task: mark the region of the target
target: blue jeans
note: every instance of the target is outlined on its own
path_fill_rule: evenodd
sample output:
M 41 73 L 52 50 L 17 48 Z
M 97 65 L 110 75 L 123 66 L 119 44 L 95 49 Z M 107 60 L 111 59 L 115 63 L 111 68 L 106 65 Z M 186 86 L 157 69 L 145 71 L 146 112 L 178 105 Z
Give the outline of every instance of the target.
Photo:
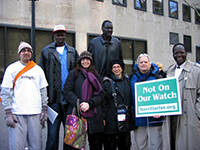
M 51 123 L 49 119 L 48 119 L 47 123 L 48 127 L 47 140 L 46 146 L 46 150 L 58 150 L 59 138 L 59 132 L 61 123 L 62 121 L 63 127 L 65 126 L 66 114 L 63 110 L 60 103 L 52 103 L 54 104 L 49 104 L 49 108 L 50 107 L 58 113 L 58 115 L 56 119 L 53 124 Z

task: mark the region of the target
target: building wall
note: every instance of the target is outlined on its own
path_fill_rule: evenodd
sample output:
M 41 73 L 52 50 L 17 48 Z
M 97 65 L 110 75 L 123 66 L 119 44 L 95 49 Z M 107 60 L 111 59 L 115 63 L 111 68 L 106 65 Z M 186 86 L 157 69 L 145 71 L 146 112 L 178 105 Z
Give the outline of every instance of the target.
M 87 49 L 87 34 L 90 33 L 101 34 L 101 24 L 106 19 L 113 21 L 114 30 L 113 35 L 119 37 L 141 39 L 147 40 L 147 52 L 151 57 L 153 62 L 160 62 L 164 64 L 164 71 L 173 61 L 171 49 L 173 45 L 170 45 L 169 40 L 169 32 L 174 32 L 179 34 L 179 42 L 183 42 L 183 35 L 190 35 L 192 38 L 192 53 L 188 53 L 188 58 L 193 61 L 196 61 L 196 46 L 200 46 L 200 25 L 195 24 L 195 13 L 193 9 L 191 9 L 191 22 L 185 22 L 182 18 L 182 4 L 186 2 L 182 0 L 177 0 L 178 4 L 178 11 L 179 15 L 178 19 L 170 18 L 168 14 L 168 0 L 164 0 L 164 16 L 154 14 L 152 0 L 147 0 L 147 11 L 142 11 L 134 9 L 134 0 L 127 0 L 127 7 L 113 5 L 111 0 L 105 0 L 101 2 L 93 0 L 40 0 L 35 2 L 35 8 L 36 28 L 47 28 L 52 29 L 57 24 L 64 24 L 69 31 L 74 31 L 76 34 L 76 49 L 80 52 Z M 1 0 L 0 11 L 0 23 L 5 24 L 31 26 L 31 1 L 27 0 Z M 188 0 L 189 3 L 200 9 L 200 5 L 199 0 Z

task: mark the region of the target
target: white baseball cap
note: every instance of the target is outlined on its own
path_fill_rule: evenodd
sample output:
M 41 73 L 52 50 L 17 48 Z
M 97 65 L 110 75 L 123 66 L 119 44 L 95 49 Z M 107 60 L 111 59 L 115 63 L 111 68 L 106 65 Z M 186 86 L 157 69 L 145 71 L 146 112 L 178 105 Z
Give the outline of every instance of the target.
M 54 27 L 53 34 L 58 31 L 63 31 L 67 32 L 67 31 L 64 25 L 57 25 Z

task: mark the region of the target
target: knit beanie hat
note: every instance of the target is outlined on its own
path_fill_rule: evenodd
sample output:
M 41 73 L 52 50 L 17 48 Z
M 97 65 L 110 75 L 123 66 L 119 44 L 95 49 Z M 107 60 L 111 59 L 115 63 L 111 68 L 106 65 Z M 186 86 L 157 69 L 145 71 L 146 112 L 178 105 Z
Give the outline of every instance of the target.
M 121 67 L 123 71 L 124 69 L 124 67 L 125 63 L 124 65 L 123 60 L 119 59 L 113 59 L 115 60 L 111 60 L 110 65 L 110 67 L 111 69 L 114 64 L 119 64 Z
M 86 58 L 90 59 L 92 64 L 93 62 L 92 54 L 91 53 L 87 51 L 84 51 L 80 54 L 79 63 L 81 62 L 81 59 Z
M 18 47 L 18 55 L 20 53 L 22 49 L 26 48 L 30 49 L 33 54 L 33 52 L 32 47 L 27 43 L 22 41 L 22 43 L 21 41 Z

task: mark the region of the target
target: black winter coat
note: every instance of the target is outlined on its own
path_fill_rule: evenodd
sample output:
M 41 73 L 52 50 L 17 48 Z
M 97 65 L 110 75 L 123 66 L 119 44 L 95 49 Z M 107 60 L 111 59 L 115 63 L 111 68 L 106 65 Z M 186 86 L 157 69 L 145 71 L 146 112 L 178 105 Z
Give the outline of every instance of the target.
M 62 90 L 61 89 L 61 64 L 59 58 L 58 53 L 56 50 L 56 42 L 54 42 L 42 49 L 39 64 L 44 71 L 47 81 L 49 85 L 47 88 L 48 96 L 49 100 L 48 98 L 49 103 L 60 103 L 61 101 Z M 72 47 L 68 45 L 65 46 L 67 46 L 68 66 L 68 72 L 76 67 L 76 63 L 78 62 L 79 58 L 78 52 Z
M 117 112 L 117 108 L 114 103 L 114 99 L 112 95 L 112 93 L 111 84 L 109 80 L 107 80 L 103 82 L 103 88 L 105 92 L 105 99 L 103 105 L 104 119 L 106 123 L 105 129 L 105 133 L 108 134 L 114 134 L 119 133 L 118 127 Z M 123 104 L 130 107 L 128 112 L 130 117 L 133 117 L 130 119 L 134 120 L 132 112 L 129 110 L 133 107 L 132 100 L 131 88 L 129 79 L 124 74 L 123 76 L 123 80 L 119 78 L 118 78 L 112 74 L 111 77 L 111 78 L 115 83 L 116 90 L 117 96 L 117 100 L 118 104 Z M 129 124 L 129 126 L 134 126 L 134 122 L 131 123 L 133 124 Z
M 77 99 L 80 99 L 81 101 L 82 93 L 82 83 L 84 82 L 85 78 L 82 72 L 78 72 L 75 68 L 74 70 L 70 71 L 66 82 L 64 88 L 64 92 L 65 102 L 66 100 L 69 104 L 67 111 L 67 115 L 70 114 L 72 114 L 72 110 L 77 104 Z M 102 132 L 104 131 L 103 118 L 102 107 L 102 103 L 104 98 L 104 94 L 102 90 L 99 95 L 95 96 L 94 95 L 88 103 L 90 104 L 94 104 L 92 107 L 96 107 L 97 111 L 97 114 L 92 117 L 90 117 L 86 118 L 88 123 L 88 133 L 91 134 L 95 133 Z M 91 109 L 91 105 L 90 106 Z
M 111 73 L 111 71 L 110 64 L 111 60 L 115 59 L 119 59 L 123 60 L 122 52 L 122 48 L 121 43 L 117 38 L 113 37 L 112 37 L 110 41 L 108 42 L 104 40 L 102 35 L 100 36 L 95 38 L 91 40 L 88 47 L 88 51 L 92 54 L 95 66 L 99 74 L 104 77 L 105 76 L 106 76 L 110 77 Z

